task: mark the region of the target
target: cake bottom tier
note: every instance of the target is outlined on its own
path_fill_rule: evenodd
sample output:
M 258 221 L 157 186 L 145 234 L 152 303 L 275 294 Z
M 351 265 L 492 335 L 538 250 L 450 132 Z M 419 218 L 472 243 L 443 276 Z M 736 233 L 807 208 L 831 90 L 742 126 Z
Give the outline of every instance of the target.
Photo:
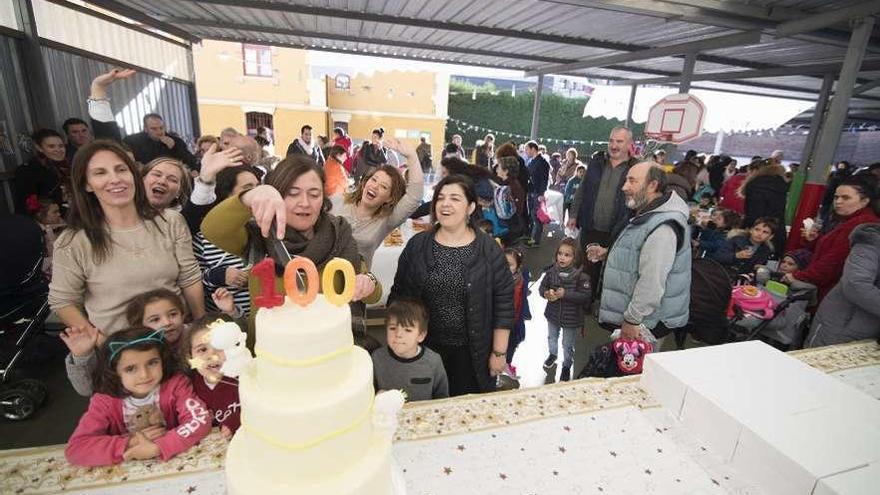
M 297 479 L 294 475 L 287 479 L 282 479 L 277 476 L 269 476 L 249 458 L 251 453 L 245 447 L 249 442 L 244 442 L 247 432 L 239 430 L 233 438 L 227 450 L 225 467 L 228 495 L 276 494 L 283 495 L 390 495 L 392 490 L 391 475 L 391 443 L 387 436 L 379 433 L 374 434 L 369 448 L 358 461 L 349 465 L 339 465 L 337 470 L 323 479 Z M 281 466 L 290 464 L 291 460 L 280 454 L 273 462 Z M 277 472 L 277 466 L 267 471 Z

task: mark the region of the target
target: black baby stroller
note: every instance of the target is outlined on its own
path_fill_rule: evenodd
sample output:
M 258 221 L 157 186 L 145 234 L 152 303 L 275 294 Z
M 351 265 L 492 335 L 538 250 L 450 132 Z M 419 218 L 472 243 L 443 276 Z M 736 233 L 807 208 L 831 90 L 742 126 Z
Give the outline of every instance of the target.
M 728 310 L 731 306 L 731 295 L 737 279 L 729 270 L 714 260 L 702 258 L 692 260 L 692 275 L 690 316 L 688 325 L 676 333 L 676 342 L 679 349 L 683 348 L 685 333 L 690 333 L 695 340 L 711 345 L 761 338 L 774 346 L 785 348 L 797 346 L 803 336 L 803 331 L 808 325 L 807 305 L 815 296 L 815 287 L 807 284 L 793 285 L 786 296 L 771 295 L 777 304 L 770 318 L 761 318 L 733 306 L 733 316 L 728 317 Z
M 42 233 L 38 225 L 26 217 L 10 215 L 0 218 L 0 231 L 8 234 L 0 245 L 0 324 L 0 414 L 11 420 L 21 420 L 29 418 L 47 398 L 47 389 L 44 383 L 35 379 L 23 379 L 13 382 L 8 382 L 16 365 L 20 362 L 26 350 L 43 331 L 43 325 L 50 312 L 48 304 L 48 283 L 42 272 L 43 254 Z

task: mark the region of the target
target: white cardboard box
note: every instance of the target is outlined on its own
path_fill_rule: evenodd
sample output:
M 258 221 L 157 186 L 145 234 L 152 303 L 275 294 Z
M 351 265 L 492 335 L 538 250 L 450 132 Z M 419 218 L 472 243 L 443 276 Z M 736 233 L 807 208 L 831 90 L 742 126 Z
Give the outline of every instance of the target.
M 841 473 L 856 472 L 874 462 L 880 462 L 880 402 L 841 382 L 761 342 L 754 341 L 675 352 L 647 355 L 641 385 L 710 448 L 732 463 L 771 494 L 811 494 L 821 479 L 838 476 L 836 484 L 831 481 L 822 489 L 831 490 L 849 480 Z M 880 479 L 877 479 L 875 492 L 880 494 Z

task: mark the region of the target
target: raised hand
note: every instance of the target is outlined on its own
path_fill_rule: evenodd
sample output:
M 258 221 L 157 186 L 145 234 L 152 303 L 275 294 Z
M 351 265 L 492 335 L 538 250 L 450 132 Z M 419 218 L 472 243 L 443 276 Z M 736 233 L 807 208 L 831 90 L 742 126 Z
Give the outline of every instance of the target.
M 394 150 L 407 157 L 408 157 L 414 154 L 414 150 L 407 143 L 396 138 L 389 138 L 384 141 L 385 147 Z
M 93 352 L 96 347 L 105 341 L 106 337 L 101 331 L 90 325 L 88 326 L 83 326 L 67 327 L 60 335 L 60 337 L 74 357 L 82 357 L 87 356 Z
M 230 315 L 234 315 L 235 309 L 233 296 L 226 288 L 219 288 L 213 292 L 211 296 L 214 303 L 221 312 Z
M 208 151 L 202 156 L 200 175 L 201 181 L 207 183 L 211 183 L 215 180 L 217 173 L 229 167 L 237 166 L 242 164 L 242 151 L 233 146 L 222 151 L 218 151 L 218 144 L 212 144 Z
M 91 98 L 106 98 L 106 88 L 118 80 L 126 79 L 136 74 L 136 70 L 115 68 L 108 72 L 98 76 L 91 82 Z

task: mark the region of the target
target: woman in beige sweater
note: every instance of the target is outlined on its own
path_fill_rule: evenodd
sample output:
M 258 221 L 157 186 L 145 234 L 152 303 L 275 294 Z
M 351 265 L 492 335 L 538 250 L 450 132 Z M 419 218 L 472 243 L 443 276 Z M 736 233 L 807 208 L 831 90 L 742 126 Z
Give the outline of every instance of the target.
M 414 150 L 403 142 L 396 139 L 390 139 L 385 142 L 387 147 L 400 153 L 406 158 L 408 174 L 408 178 L 405 182 L 402 172 L 392 165 L 382 165 L 370 171 L 361 178 L 355 191 L 347 195 L 338 215 L 346 219 L 352 227 L 352 234 L 357 243 L 358 249 L 368 267 L 372 268 L 372 259 L 375 252 L 388 234 L 403 223 L 420 206 L 424 192 L 424 177 L 418 157 Z
M 125 306 L 131 298 L 149 290 L 165 288 L 183 296 L 193 317 L 201 317 L 204 312 L 204 298 L 200 271 L 192 252 L 191 237 L 183 217 L 172 210 L 157 211 L 149 204 L 143 182 L 133 161 L 116 142 L 96 141 L 83 147 L 76 155 L 72 168 L 71 206 L 68 216 L 68 229 L 56 240 L 53 263 L 53 279 L 50 285 L 49 303 L 65 325 L 74 329 L 88 329 L 91 335 L 115 333 L 125 327 Z

